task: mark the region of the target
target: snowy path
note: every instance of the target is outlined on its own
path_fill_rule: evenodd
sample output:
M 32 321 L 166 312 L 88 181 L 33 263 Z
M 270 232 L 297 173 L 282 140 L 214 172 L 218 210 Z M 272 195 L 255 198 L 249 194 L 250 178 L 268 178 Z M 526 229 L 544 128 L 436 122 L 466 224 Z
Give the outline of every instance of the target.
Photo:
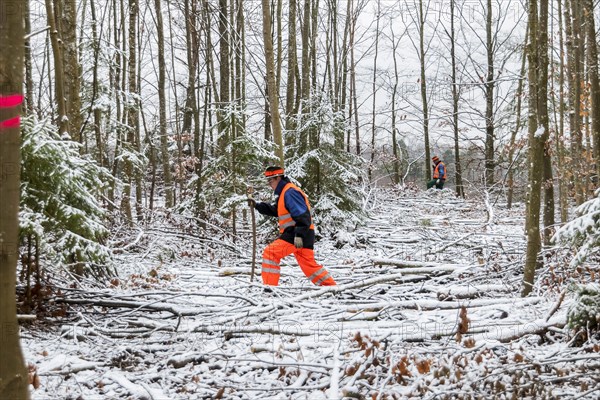
M 261 284 L 249 282 L 249 238 L 204 238 L 177 233 L 173 228 L 148 230 L 133 253 L 123 254 L 120 280 L 102 289 L 63 289 L 65 296 L 60 299 L 71 311 L 61 328 L 43 332 L 39 329 L 25 330 L 26 356 L 39 375 L 41 386 L 31 394 L 34 399 L 98 398 L 169 399 L 207 398 L 254 399 L 385 398 L 430 398 L 447 396 L 542 395 L 575 395 L 585 383 L 588 391 L 598 386 L 597 379 L 583 376 L 548 384 L 559 377 L 554 365 L 542 362 L 568 356 L 569 348 L 558 340 L 538 346 L 536 337 L 559 332 L 565 321 L 564 305 L 548 322 L 545 317 L 556 299 L 536 296 L 519 298 L 520 261 L 525 243 L 518 211 L 496 210 L 494 224 L 488 224 L 481 205 L 456 200 L 448 193 L 427 193 L 406 197 L 380 192 L 367 225 L 351 235 L 355 245 L 337 248 L 335 241 L 323 240 L 317 244 L 316 258 L 330 270 L 340 286 L 331 289 L 311 286 L 291 257 L 282 265 L 282 283 L 270 293 L 265 293 Z M 221 240 L 223 247 L 207 246 L 209 241 Z M 600 364 L 600 359 L 592 357 L 581 362 Z M 531 375 L 532 365 L 540 367 Z

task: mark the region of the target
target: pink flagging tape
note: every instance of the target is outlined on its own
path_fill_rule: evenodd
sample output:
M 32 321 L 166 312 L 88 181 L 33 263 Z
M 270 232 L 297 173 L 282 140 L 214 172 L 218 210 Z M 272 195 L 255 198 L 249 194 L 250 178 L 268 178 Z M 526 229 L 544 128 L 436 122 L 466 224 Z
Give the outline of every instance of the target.
M 17 127 L 20 125 L 20 116 L 16 116 L 16 117 L 0 122 L 0 130 L 2 130 Z
M 0 108 L 9 108 L 14 107 L 21 104 L 23 101 L 23 95 L 14 95 L 4 96 L 0 95 Z

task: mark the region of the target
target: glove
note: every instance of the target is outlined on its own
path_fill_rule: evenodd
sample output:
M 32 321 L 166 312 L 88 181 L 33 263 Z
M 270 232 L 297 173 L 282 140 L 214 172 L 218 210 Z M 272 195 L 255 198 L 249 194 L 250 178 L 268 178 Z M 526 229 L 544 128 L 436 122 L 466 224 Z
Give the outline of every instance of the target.
M 250 198 L 247 199 L 248 205 L 248 206 L 254 208 L 256 205 L 256 201 L 254 199 Z
M 303 241 L 302 237 L 296 236 L 294 239 L 294 244 L 297 249 L 303 248 Z
M 440 179 L 437 179 L 436 184 L 440 184 Z

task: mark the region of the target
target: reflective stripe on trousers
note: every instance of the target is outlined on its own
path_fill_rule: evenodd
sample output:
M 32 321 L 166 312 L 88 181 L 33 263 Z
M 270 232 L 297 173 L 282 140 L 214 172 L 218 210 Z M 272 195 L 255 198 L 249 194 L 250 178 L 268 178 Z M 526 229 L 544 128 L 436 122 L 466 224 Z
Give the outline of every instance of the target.
M 317 264 L 314 258 L 314 250 L 306 248 L 298 249 L 292 244 L 281 239 L 277 239 L 266 247 L 263 253 L 262 269 L 261 274 L 264 284 L 268 285 L 277 286 L 280 278 L 280 263 L 281 259 L 288 255 L 293 254 L 306 277 L 315 285 L 326 286 L 337 285 L 327 270 L 321 265 Z

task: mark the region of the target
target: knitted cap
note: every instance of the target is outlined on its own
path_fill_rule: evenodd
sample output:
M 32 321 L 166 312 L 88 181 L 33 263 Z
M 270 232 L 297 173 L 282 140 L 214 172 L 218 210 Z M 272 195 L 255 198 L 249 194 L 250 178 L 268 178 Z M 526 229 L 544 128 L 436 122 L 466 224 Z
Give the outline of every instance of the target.
M 439 161 L 439 157 L 435 156 L 433 158 L 432 156 L 432 160 L 435 164 L 436 163 Z

